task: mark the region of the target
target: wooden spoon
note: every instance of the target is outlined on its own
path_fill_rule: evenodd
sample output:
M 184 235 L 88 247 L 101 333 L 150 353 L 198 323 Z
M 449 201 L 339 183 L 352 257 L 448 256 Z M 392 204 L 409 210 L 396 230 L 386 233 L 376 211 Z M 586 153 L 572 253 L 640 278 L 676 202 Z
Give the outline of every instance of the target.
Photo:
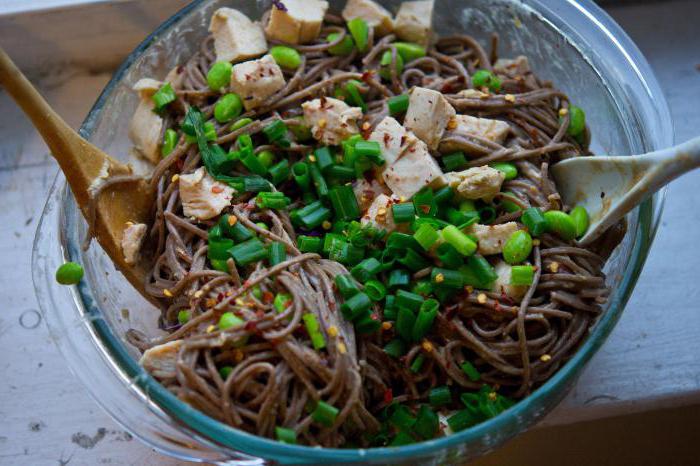
M 677 146 L 641 155 L 627 156 L 611 156 L 577 157 L 564 160 L 552 166 L 551 170 L 564 203 L 571 206 L 582 205 L 588 211 L 590 218 L 590 226 L 585 235 L 579 240 L 579 244 L 586 245 L 598 238 L 604 231 L 618 221 L 631 210 L 665 185 L 682 175 L 700 166 L 700 137 Z
M 131 168 L 119 162 L 85 140 L 54 112 L 48 104 L 16 66 L 5 52 L 0 47 L 0 83 L 30 119 L 46 143 L 63 172 L 83 214 L 89 223 L 90 191 L 110 177 L 131 175 Z M 145 284 L 151 263 L 145 258 L 133 265 L 126 264 L 121 244 L 127 222 L 150 224 L 154 203 L 154 194 L 147 181 L 140 176 L 104 188 L 95 204 L 93 227 L 96 239 L 116 266 L 138 292 L 152 302 L 156 300 L 145 292 Z

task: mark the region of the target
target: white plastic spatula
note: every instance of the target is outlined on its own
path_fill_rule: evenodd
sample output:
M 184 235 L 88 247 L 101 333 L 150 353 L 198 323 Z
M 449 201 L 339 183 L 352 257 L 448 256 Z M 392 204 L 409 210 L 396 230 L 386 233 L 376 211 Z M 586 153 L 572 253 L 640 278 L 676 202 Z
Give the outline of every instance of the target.
M 565 204 L 572 206 L 580 205 L 586 208 L 590 217 L 590 227 L 579 243 L 584 246 L 594 240 L 608 228 L 619 220 L 627 213 L 662 187 L 681 175 L 694 169 L 700 167 L 700 137 L 674 147 L 642 155 L 630 156 L 610 156 L 580 157 L 564 160 L 551 167 L 559 191 Z

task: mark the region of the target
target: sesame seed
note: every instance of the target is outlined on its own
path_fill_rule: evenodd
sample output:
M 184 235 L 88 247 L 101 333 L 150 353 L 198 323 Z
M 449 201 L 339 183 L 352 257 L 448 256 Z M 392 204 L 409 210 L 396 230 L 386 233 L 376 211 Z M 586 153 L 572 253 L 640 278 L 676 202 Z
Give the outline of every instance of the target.
M 382 329 L 386 331 L 390 330 L 392 327 L 392 323 L 387 321 L 386 321 L 382 323 Z
M 134 223 L 130 221 L 127 221 L 126 224 L 127 227 L 130 227 L 134 225 Z
M 316 157 L 313 155 L 309 155 L 308 158 L 310 162 L 316 162 Z
M 210 298 L 206 300 L 205 304 L 207 308 L 209 308 L 214 307 L 217 303 L 216 299 L 212 298 Z
M 206 330 L 208 334 L 209 333 L 213 333 L 211 332 L 215 331 L 216 327 L 213 325 L 209 325 Z
M 458 124 L 456 119 L 455 118 L 451 118 L 448 123 L 447 126 L 448 129 L 452 130 L 456 128 L 457 128 Z
M 482 293 L 479 293 L 477 297 L 477 299 L 478 303 L 483 304 L 484 304 L 487 302 L 487 298 L 486 294 Z
M 492 401 L 496 401 L 497 399 L 497 393 L 495 392 L 491 392 L 488 394 L 488 398 Z
M 344 354 L 347 352 L 347 348 L 345 344 L 341 342 L 340 341 L 337 345 L 337 347 L 338 351 L 342 354 Z
M 240 362 L 242 361 L 244 357 L 244 352 L 239 349 L 238 349 L 234 351 L 234 359 L 236 362 Z
M 559 116 L 563 117 L 567 115 L 569 112 L 567 108 L 561 108 L 558 113 L 559 113 Z
M 319 128 L 325 128 L 327 125 L 327 120 L 325 119 L 320 119 L 317 124 Z
M 338 334 L 338 328 L 335 326 L 330 326 L 327 332 L 330 337 L 336 337 Z
M 445 276 L 444 278 L 444 274 L 440 273 L 438 273 L 435 277 L 435 281 L 436 283 L 440 283 L 444 282 Z
M 434 348 L 433 347 L 432 343 L 426 340 L 421 345 L 423 350 L 429 353 L 433 351 Z
M 180 176 L 179 174 L 174 174 L 171 179 L 171 180 L 173 183 L 178 181 Z
M 330 230 L 332 227 L 332 223 L 329 221 L 327 220 L 322 223 L 322 227 L 326 230 Z
M 228 218 L 228 222 L 229 226 L 233 226 L 236 224 L 238 220 L 236 216 L 234 215 L 230 215 Z
M 539 246 L 540 244 L 540 240 L 538 239 L 533 239 L 533 243 L 532 241 L 533 246 Z
M 377 212 L 378 217 L 379 216 L 383 216 L 387 214 L 387 209 L 385 208 L 379 208 Z
M 506 94 L 504 98 L 505 98 L 505 100 L 509 102 L 514 103 L 515 101 L 516 100 L 514 95 L 510 94 Z
M 540 356 L 540 360 L 543 362 L 547 362 L 551 360 L 551 356 L 548 354 L 542 354 L 544 355 Z
M 368 122 L 364 122 L 362 126 L 362 130 L 366 131 L 370 129 L 371 128 L 371 124 Z
M 235 300 L 235 304 L 239 306 L 245 306 L 245 302 L 242 298 L 238 298 Z
M 168 289 L 164 289 L 163 292 L 163 294 L 167 297 L 173 297 L 173 296 L 172 292 Z
M 197 298 L 201 298 L 203 294 L 203 292 L 202 290 L 198 290 L 194 293 L 194 297 Z
M 559 269 L 560 264 L 558 262 L 554 261 L 549 265 L 550 272 L 557 273 Z
M 471 286 L 466 286 L 465 289 L 468 293 L 472 293 L 474 290 L 475 289 Z

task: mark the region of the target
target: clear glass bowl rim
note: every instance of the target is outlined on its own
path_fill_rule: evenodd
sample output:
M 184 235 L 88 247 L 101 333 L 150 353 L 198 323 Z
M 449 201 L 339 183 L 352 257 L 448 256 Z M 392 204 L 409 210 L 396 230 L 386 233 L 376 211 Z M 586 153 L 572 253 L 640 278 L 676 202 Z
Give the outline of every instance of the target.
M 665 189 L 639 207 L 639 221 L 628 266 L 618 287 L 620 291 L 574 356 L 543 385 L 504 413 L 472 428 L 446 437 L 397 448 L 347 449 L 316 448 L 288 445 L 240 431 L 217 421 L 190 407 L 164 388 L 138 365 L 104 319 L 93 319 L 94 330 L 117 366 L 122 370 L 161 408 L 178 421 L 217 444 L 252 455 L 276 458 L 303 458 L 313 463 L 370 461 L 377 462 L 402 460 L 414 456 L 423 457 L 478 438 L 506 427 L 520 417 L 535 418 L 534 412 L 540 408 L 543 399 L 563 390 L 578 376 L 586 363 L 603 343 L 618 320 L 639 276 L 658 226 L 665 195 Z M 656 101 L 661 132 L 669 144 L 673 141 L 673 130 L 668 106 L 648 63 L 629 37 L 607 14 L 589 0 L 567 0 L 563 2 L 572 5 L 588 20 L 608 36 L 612 45 L 619 49 L 648 93 Z M 195 0 L 162 24 L 131 53 L 118 69 L 94 105 L 80 129 L 82 137 L 89 138 L 107 100 L 126 72 L 155 39 L 206 0 Z M 88 313 L 100 312 L 95 306 L 87 285 L 78 286 L 77 296 Z M 66 238 L 68 257 L 78 257 L 79 244 L 76 238 Z

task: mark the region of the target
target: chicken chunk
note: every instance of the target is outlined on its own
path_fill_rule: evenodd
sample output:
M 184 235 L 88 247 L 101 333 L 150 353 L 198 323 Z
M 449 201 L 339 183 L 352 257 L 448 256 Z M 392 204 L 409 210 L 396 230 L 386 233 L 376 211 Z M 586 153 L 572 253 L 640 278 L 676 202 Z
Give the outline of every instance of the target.
M 498 277 L 492 285 L 492 291 L 505 295 L 513 299 L 514 301 L 519 302 L 524 296 L 528 290 L 528 286 L 522 285 L 511 285 L 511 279 L 512 267 L 503 261 L 499 260 L 495 266 L 495 272 L 497 273 Z
M 139 362 L 150 374 L 159 379 L 168 379 L 176 377 L 177 358 L 183 340 L 175 340 L 164 344 L 153 347 L 145 351 Z
M 465 89 L 460 91 L 456 94 L 460 97 L 465 98 L 477 98 L 484 99 L 489 97 L 489 94 L 486 93 L 476 89 Z
M 509 222 L 508 223 L 496 225 L 489 225 L 475 224 L 470 227 L 469 232 L 478 238 L 478 253 L 484 255 L 491 255 L 501 253 L 504 245 L 513 233 L 519 230 L 516 222 Z
M 454 117 L 456 113 L 454 109 L 440 92 L 420 87 L 415 87 L 411 93 L 407 113 L 404 122 L 404 126 L 427 144 L 429 149 L 433 150 L 438 148 L 440 141 L 450 120 Z
M 385 194 L 390 194 L 386 187 L 375 180 L 368 181 L 364 179 L 360 179 L 354 183 L 353 188 L 354 193 L 361 211 L 367 210 L 374 200 L 380 195 Z
M 493 67 L 495 72 L 501 74 L 514 75 L 523 75 L 531 71 L 528 58 L 522 55 L 520 55 L 514 59 L 500 58 L 496 61 Z
M 456 125 L 453 130 L 457 134 L 470 134 L 501 144 L 506 140 L 510 130 L 510 126 L 505 122 L 498 120 L 474 117 L 469 115 L 456 115 L 454 119 Z M 448 142 L 442 142 L 439 147 L 441 152 L 450 152 L 460 150 L 464 150 L 464 148 Z M 484 155 L 480 152 L 477 152 L 473 155 Z
M 432 28 L 433 0 L 425 1 L 407 1 L 402 3 L 395 19 L 394 27 L 394 31 L 399 38 L 403 40 L 416 43 L 427 46 L 430 41 Z
M 230 205 L 234 190 L 226 184 L 214 180 L 206 171 L 204 167 L 200 167 L 194 173 L 186 175 L 179 176 L 179 188 L 185 216 L 190 217 L 194 217 L 200 220 L 206 220 L 215 217 L 221 213 L 224 208 Z
M 457 195 L 465 199 L 483 199 L 489 202 L 500 190 L 506 175 L 499 171 L 488 166 L 470 168 L 460 172 L 450 172 L 445 175 L 446 182 L 457 191 Z
M 311 127 L 311 131 L 314 138 L 328 145 L 338 145 L 344 140 L 353 135 L 359 133 L 359 128 L 356 121 L 363 116 L 362 110 L 357 107 L 351 107 L 341 100 L 330 98 L 322 97 L 302 104 L 305 122 L 307 126 Z
M 387 35 L 393 31 L 394 23 L 389 11 L 376 2 L 371 0 L 348 0 L 345 7 L 342 12 L 343 18 L 347 21 L 357 18 L 365 20 L 369 26 L 373 27 L 376 35 L 379 36 Z
M 445 180 L 442 171 L 437 163 L 430 154 L 425 143 L 418 140 L 416 144 L 408 149 L 401 158 L 383 172 L 383 176 L 386 183 L 393 193 L 401 198 L 409 199 L 420 190 L 426 186 L 432 186 L 437 187 L 445 185 Z
M 214 12 L 210 22 L 209 30 L 214 38 L 214 47 L 217 61 L 232 62 L 238 62 L 261 56 L 269 50 L 262 26 L 258 23 L 250 20 L 246 15 L 239 11 L 231 8 L 220 8 Z
M 121 243 L 124 259 L 126 263 L 131 265 L 136 263 L 138 261 L 140 250 L 144 240 L 147 229 L 146 224 L 129 224 L 124 230 Z
M 370 224 L 379 229 L 380 230 L 384 230 L 388 233 L 394 231 L 396 228 L 393 218 L 393 212 L 392 208 L 393 202 L 391 198 L 385 194 L 381 194 L 375 198 L 365 214 L 361 217 L 361 223 L 364 225 Z
M 393 117 L 387 116 L 379 123 L 371 134 L 368 140 L 378 142 L 381 147 L 383 157 L 386 162 L 386 167 L 390 166 L 399 159 L 406 150 L 417 142 L 417 138 L 413 133 L 409 132 Z
M 232 80 L 231 84 L 233 89 L 242 99 L 246 110 L 250 110 L 258 107 L 269 97 L 281 90 L 285 85 L 285 80 L 281 69 L 271 55 L 266 55 L 259 59 L 250 61 L 234 65 L 232 72 Z
M 155 165 L 160 161 L 160 153 L 161 135 L 164 123 L 163 118 L 154 112 L 155 104 L 152 99 L 153 94 L 162 86 L 162 82 L 149 78 L 145 78 L 138 81 L 133 88 L 140 95 L 140 101 L 131 121 L 129 129 L 129 136 L 135 147 L 138 154 Z
M 312 42 L 319 36 L 325 14 L 329 6 L 327 1 L 315 0 L 282 0 L 273 4 L 270 15 L 270 19 L 265 31 L 269 39 L 292 44 L 304 44 Z

